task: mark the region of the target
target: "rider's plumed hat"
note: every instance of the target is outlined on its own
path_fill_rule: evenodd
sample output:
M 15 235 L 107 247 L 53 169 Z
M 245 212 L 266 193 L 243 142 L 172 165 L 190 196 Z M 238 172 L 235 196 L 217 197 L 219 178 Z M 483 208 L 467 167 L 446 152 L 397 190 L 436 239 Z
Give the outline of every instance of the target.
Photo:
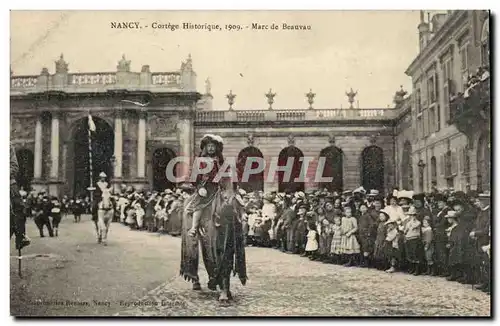
M 202 138 L 200 144 L 200 149 L 203 150 L 208 143 L 212 142 L 216 144 L 220 149 L 222 152 L 223 146 L 223 140 L 221 136 L 210 134 L 205 134 Z

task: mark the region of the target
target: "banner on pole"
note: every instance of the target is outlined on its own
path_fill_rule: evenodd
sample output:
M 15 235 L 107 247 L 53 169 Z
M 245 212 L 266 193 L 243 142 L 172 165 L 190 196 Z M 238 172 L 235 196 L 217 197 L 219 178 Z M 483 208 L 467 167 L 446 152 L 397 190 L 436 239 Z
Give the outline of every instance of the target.
M 93 132 L 97 131 L 96 130 L 96 126 L 93 120 L 91 115 L 89 114 L 88 118 L 88 122 L 89 130 Z

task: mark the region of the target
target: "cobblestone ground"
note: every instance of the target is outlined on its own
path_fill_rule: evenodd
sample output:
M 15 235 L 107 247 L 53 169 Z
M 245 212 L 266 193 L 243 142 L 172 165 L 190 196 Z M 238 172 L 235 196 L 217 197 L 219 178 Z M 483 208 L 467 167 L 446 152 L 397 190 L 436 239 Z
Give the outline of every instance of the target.
M 140 315 L 169 316 L 303 316 L 307 315 L 320 316 L 490 316 L 490 296 L 464 285 L 429 276 L 413 276 L 400 273 L 388 274 L 380 271 L 312 262 L 296 255 L 289 255 L 274 250 L 262 248 L 247 248 L 249 280 L 246 286 L 239 285 L 237 278 L 232 278 L 233 286 L 234 303 L 228 307 L 221 306 L 216 302 L 217 294 L 204 288 L 202 292 L 191 291 L 190 284 L 177 277 L 152 291 L 141 300 L 145 302 L 156 302 L 167 301 L 166 305 L 150 306 L 139 306 L 120 313 L 120 316 Z M 203 270 L 199 277 L 205 276 L 203 281 L 206 285 L 206 274 Z
M 203 291 L 191 291 L 191 285 L 178 275 L 180 239 L 171 237 L 132 231 L 118 224 L 113 224 L 110 245 L 104 250 L 96 249 L 89 224 L 80 225 L 68 225 L 66 233 L 71 232 L 85 235 L 56 239 L 34 239 L 35 244 L 43 241 L 44 249 L 30 249 L 35 252 L 54 253 L 59 259 L 59 264 L 47 257 L 45 262 L 32 263 L 27 278 L 35 283 L 25 284 L 22 291 L 15 274 L 16 270 L 15 258 L 11 260 L 11 310 L 19 310 L 29 300 L 36 298 L 53 298 L 69 296 L 75 300 L 90 300 L 100 298 L 111 303 L 111 307 L 34 307 L 27 315 L 103 315 L 126 316 L 462 316 L 490 316 L 490 296 L 465 285 L 430 276 L 413 276 L 400 273 L 391 274 L 369 269 L 351 268 L 310 261 L 306 258 L 282 253 L 277 250 L 251 247 L 247 248 L 247 265 L 249 280 L 246 286 L 242 286 L 237 278 L 232 278 L 232 289 L 234 300 L 227 308 L 217 302 L 218 293 L 206 289 L 206 272 L 200 264 Z M 89 252 L 83 264 L 74 252 L 79 241 L 81 250 Z M 130 303 L 129 307 L 123 306 L 119 301 Z

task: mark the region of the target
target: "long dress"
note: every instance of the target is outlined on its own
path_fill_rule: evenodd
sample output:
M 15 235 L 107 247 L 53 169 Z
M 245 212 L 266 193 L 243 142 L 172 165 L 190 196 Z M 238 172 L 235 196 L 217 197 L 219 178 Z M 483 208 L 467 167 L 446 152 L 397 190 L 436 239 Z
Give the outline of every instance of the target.
M 339 225 L 335 225 L 335 224 L 331 226 L 332 239 L 331 243 L 330 252 L 331 254 L 338 255 L 343 253 L 342 248 L 342 227 Z
M 367 252 L 372 254 L 374 249 L 374 244 L 377 230 L 376 229 L 377 226 L 375 216 L 371 212 L 367 212 L 361 215 L 358 221 L 358 225 L 359 229 L 358 232 L 359 236 L 358 237 L 360 245 L 362 252 Z
M 309 230 L 307 234 L 307 242 L 306 244 L 305 251 L 309 252 L 313 252 L 317 250 L 318 250 L 318 243 L 316 238 L 317 234 L 318 233 L 314 230 Z
M 379 222 L 377 229 L 377 233 L 374 246 L 374 251 L 373 256 L 376 260 L 381 261 L 385 260 L 385 256 L 384 252 L 385 248 L 385 240 L 387 235 L 386 232 L 386 226 L 383 222 Z
M 342 228 L 342 235 L 341 244 L 342 250 L 344 254 L 355 254 L 360 253 L 360 246 L 356 238 L 356 234 L 346 235 L 346 233 L 357 229 L 357 221 L 355 217 L 343 217 L 341 226 Z

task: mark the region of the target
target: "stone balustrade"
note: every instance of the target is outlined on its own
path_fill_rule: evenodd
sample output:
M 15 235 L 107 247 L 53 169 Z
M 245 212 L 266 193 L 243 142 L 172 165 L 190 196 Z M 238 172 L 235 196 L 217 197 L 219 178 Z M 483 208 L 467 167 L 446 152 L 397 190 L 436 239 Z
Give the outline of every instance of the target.
M 53 90 L 72 92 L 84 92 L 90 89 L 94 91 L 103 91 L 126 88 L 157 92 L 182 91 L 193 91 L 193 87 L 189 85 L 187 87 L 182 82 L 182 78 L 181 73 L 177 72 L 136 73 L 134 72 L 117 73 L 113 72 L 100 72 L 98 73 L 72 73 L 52 75 L 44 74 L 37 76 L 11 76 L 11 93 L 25 93 Z
M 32 88 L 36 86 L 38 78 L 38 76 L 12 76 L 11 79 L 11 89 L 14 88 Z
M 143 65 L 140 72 L 131 71 L 131 61 L 126 59 L 124 54 L 118 64 L 115 72 L 75 73 L 69 72 L 69 65 L 61 54 L 59 60 L 55 62 L 55 74 L 50 74 L 48 68 L 44 67 L 39 75 L 27 76 L 17 76 L 11 71 L 11 94 L 18 95 L 48 91 L 61 91 L 70 93 L 101 92 L 118 89 L 125 89 L 141 91 L 162 92 L 196 92 L 196 74 L 193 69 L 192 56 L 188 56 L 187 60 L 182 62 L 179 70 L 163 72 L 150 72 L 150 65 Z
M 152 73 L 152 84 L 155 85 L 165 85 L 176 86 L 180 85 L 181 81 L 181 77 L 180 73 L 175 72 L 167 73 L 161 72 L 157 72 L 159 73 Z
M 116 73 L 84 73 L 80 74 L 78 73 L 76 74 L 71 74 L 67 77 L 69 77 L 69 84 L 74 85 L 101 85 L 116 84 Z
M 311 110 L 306 109 L 302 110 L 240 110 L 218 111 L 201 111 L 196 113 L 196 122 L 229 122 L 233 121 L 238 122 L 267 121 L 314 121 L 337 120 L 391 120 L 395 119 L 402 113 L 400 109 L 331 109 Z

